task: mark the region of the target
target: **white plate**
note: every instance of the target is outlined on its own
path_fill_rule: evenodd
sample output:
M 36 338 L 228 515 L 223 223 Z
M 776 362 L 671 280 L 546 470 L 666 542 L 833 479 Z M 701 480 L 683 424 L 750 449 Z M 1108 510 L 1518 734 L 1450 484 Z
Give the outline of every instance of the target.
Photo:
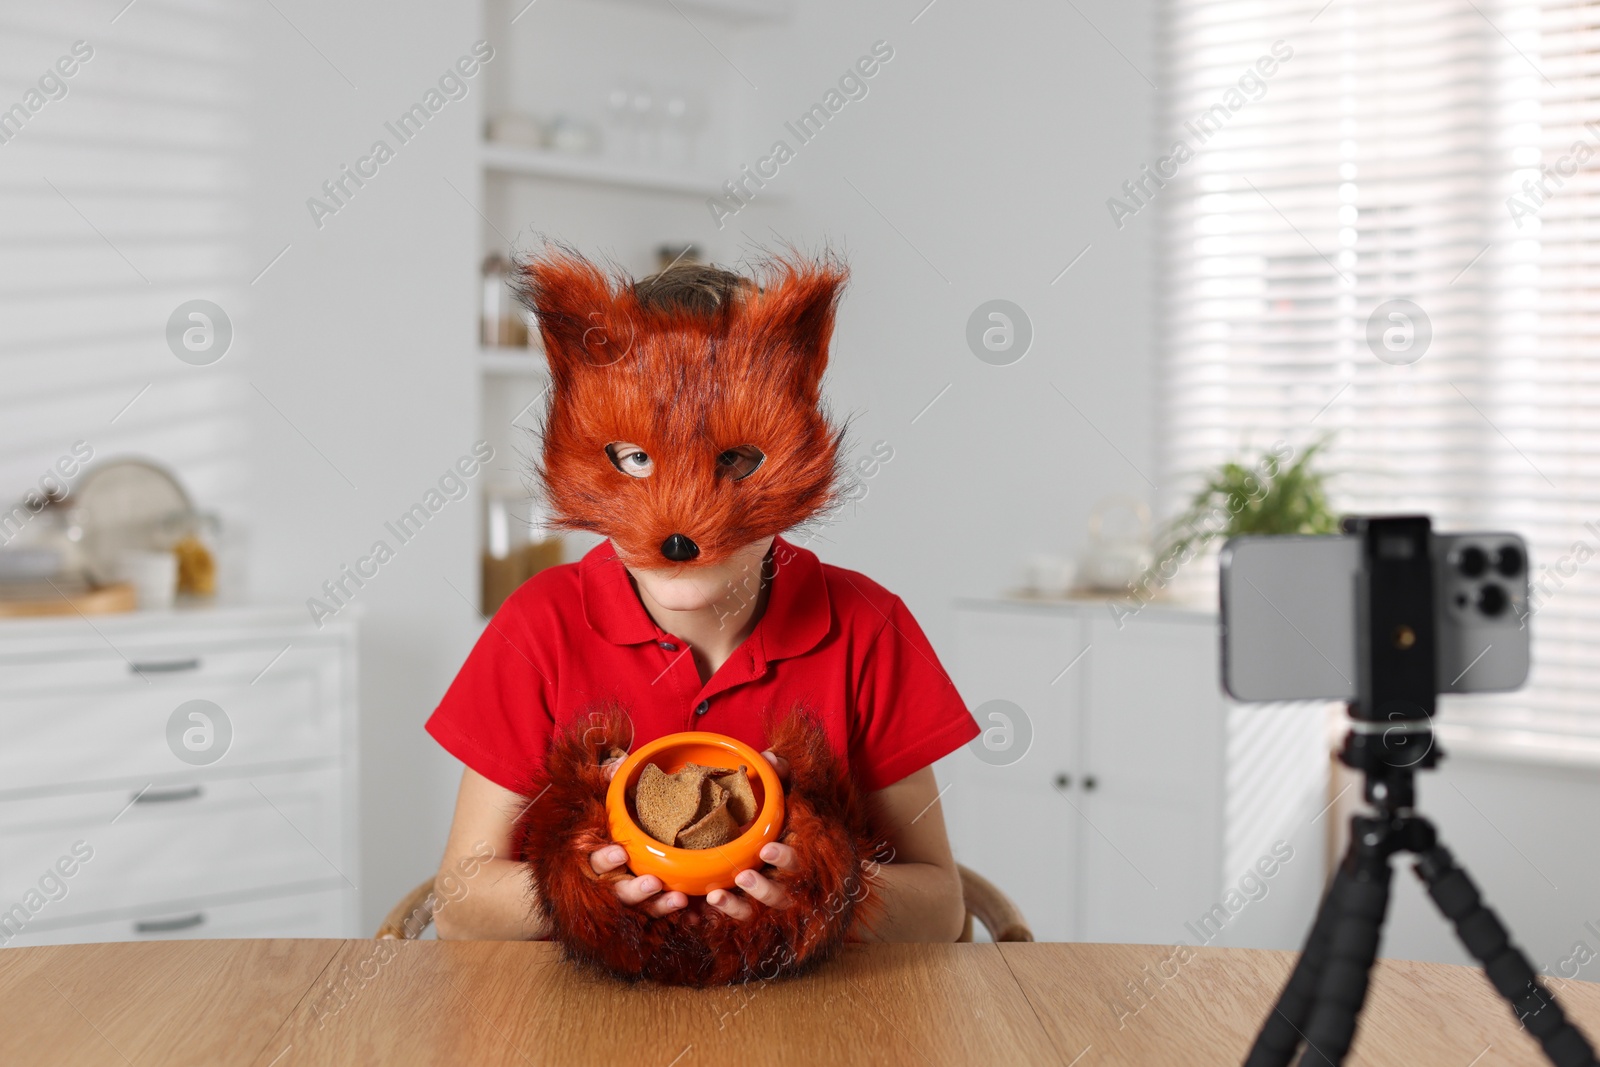
M 71 495 L 77 518 L 82 526 L 88 567 L 95 582 L 108 583 L 117 579 L 118 557 L 127 550 L 155 550 L 169 547 L 159 542 L 164 527 L 176 517 L 192 511 L 191 499 L 172 474 L 153 463 L 140 460 L 117 460 L 96 467 L 87 472 Z

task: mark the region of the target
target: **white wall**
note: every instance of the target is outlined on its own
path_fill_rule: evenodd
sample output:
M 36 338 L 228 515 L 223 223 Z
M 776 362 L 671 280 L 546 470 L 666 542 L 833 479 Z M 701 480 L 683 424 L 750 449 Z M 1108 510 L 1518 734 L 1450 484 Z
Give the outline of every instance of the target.
M 287 243 L 291 249 L 252 288 L 251 351 L 240 366 L 283 415 L 253 396 L 256 473 L 251 520 L 255 592 L 264 600 L 301 603 L 384 534 L 383 524 L 416 502 L 473 442 L 476 423 L 476 214 L 459 194 L 478 196 L 475 157 L 481 76 L 466 99 L 449 103 L 404 147 L 382 127 L 415 102 L 481 36 L 476 3 L 409 4 L 391 13 L 295 0 L 275 0 L 283 18 L 269 5 L 252 5 L 253 93 L 248 131 L 253 152 L 252 262 L 264 267 Z M 477 634 L 476 495 L 448 506 L 360 591 L 355 601 L 362 613 L 363 904 L 368 928 L 408 888 L 436 869 L 460 768 L 421 729 Z M 380 136 L 398 149 L 394 158 L 318 230 L 304 202 L 344 164 L 354 164 Z
M 1156 94 L 1134 67 L 1155 78 L 1154 2 L 1003 5 L 933 4 L 920 1 L 886 8 L 840 2 L 799 4 L 796 24 L 758 31 L 741 64 L 755 81 L 738 161 L 753 163 L 780 137 L 798 150 L 769 188 L 789 199 L 763 211 L 761 197 L 727 224 L 748 242 L 816 247 L 826 242 L 848 255 L 854 274 L 838 326 L 829 392 L 839 412 L 854 415 L 853 438 L 862 454 L 877 440 L 890 441 L 896 456 L 868 483 L 868 496 L 816 545 L 826 560 L 863 570 L 905 597 L 942 653 L 954 632 L 951 596 L 990 594 L 1017 582 L 1022 561 L 1036 551 L 1068 556 L 1082 546 L 1089 509 L 1108 493 L 1149 497 L 1152 462 L 1153 231 L 1148 227 L 1115 231 L 1103 203 L 1147 157 L 1155 136 Z M 1034 322 L 1035 338 L 1027 356 L 1010 367 L 989 366 L 972 355 L 965 338 L 968 317 L 980 303 L 998 297 L 1018 303 Z M 811 143 L 800 146 L 784 127 L 822 97 L 881 38 L 895 55 Z M 1059 273 L 1088 245 L 1093 246 L 1064 277 Z

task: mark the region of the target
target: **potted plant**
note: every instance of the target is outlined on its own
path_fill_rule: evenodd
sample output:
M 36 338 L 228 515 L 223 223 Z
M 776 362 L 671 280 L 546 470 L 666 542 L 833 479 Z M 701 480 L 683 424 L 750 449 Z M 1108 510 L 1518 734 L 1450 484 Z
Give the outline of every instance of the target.
M 1207 547 L 1213 540 L 1246 534 L 1326 534 L 1338 532 L 1338 516 L 1329 503 L 1326 488 L 1327 473 L 1314 467 L 1314 462 L 1331 440 L 1326 436 L 1297 451 L 1282 441 L 1271 446 L 1252 464 L 1243 459 L 1225 462 L 1211 472 L 1186 509 L 1164 526 L 1160 549 L 1147 577 L 1155 576 L 1163 583 L 1170 580 L 1176 567 Z

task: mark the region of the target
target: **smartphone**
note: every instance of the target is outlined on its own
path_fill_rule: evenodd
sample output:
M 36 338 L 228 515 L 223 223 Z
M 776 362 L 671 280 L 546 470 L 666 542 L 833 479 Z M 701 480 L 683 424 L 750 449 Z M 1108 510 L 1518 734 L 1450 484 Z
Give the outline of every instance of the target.
M 1340 535 L 1244 536 L 1228 539 L 1220 553 L 1220 593 L 1223 685 L 1228 695 L 1243 702 L 1356 699 L 1356 586 L 1362 542 L 1357 536 Z M 1517 689 L 1526 681 L 1530 661 L 1530 631 L 1528 627 L 1528 554 L 1522 537 L 1511 533 L 1434 534 L 1431 539 L 1437 656 L 1437 691 L 1443 693 L 1493 692 Z

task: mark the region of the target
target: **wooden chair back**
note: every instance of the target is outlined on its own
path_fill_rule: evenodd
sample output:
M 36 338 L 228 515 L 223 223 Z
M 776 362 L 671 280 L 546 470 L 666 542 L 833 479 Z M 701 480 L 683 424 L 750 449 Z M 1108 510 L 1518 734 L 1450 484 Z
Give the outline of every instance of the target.
M 973 941 L 974 920 L 983 926 L 994 942 L 1022 942 L 1035 940 L 1020 911 L 1005 894 L 985 878 L 964 866 L 959 866 L 966 915 L 961 942 Z M 413 888 L 390 911 L 375 936 L 380 939 L 414 939 L 420 937 L 432 922 L 435 899 L 433 879 L 429 879 Z

